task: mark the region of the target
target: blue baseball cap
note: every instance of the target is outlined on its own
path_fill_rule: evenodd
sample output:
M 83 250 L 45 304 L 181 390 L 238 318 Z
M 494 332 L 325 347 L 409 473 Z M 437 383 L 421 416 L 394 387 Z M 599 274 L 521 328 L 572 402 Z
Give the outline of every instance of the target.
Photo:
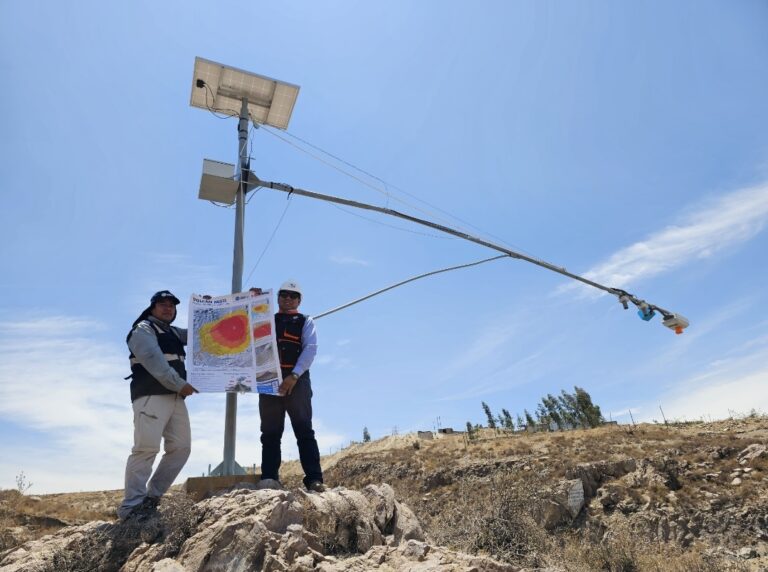
M 180 304 L 180 300 L 168 290 L 157 291 L 152 297 L 151 300 L 150 307 L 154 306 L 154 304 L 161 300 L 169 299 L 176 305 Z

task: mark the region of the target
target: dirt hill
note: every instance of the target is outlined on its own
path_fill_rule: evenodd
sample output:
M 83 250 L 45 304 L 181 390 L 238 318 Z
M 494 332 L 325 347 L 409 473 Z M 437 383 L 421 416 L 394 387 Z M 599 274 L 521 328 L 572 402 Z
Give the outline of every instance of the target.
M 281 502 L 301 504 L 301 518 L 288 524 L 306 527 L 298 536 L 311 544 L 313 530 L 305 526 L 313 520 L 336 523 L 324 532 L 326 550 L 304 559 L 304 569 L 461 570 L 520 569 L 633 571 L 638 570 L 768 570 L 768 417 L 756 416 L 711 423 L 624 426 L 608 425 L 597 429 L 547 433 L 505 433 L 484 429 L 471 441 L 465 434 L 391 437 L 350 447 L 323 460 L 327 483 L 340 488 L 326 494 L 328 507 L 369 491 L 390 485 L 403 513 L 412 511 L 424 535 L 397 541 L 384 518 L 377 526 L 360 524 L 360 515 L 376 512 L 361 500 L 350 513 L 310 505 L 301 492 L 298 463 L 287 463 L 282 477 L 294 496 Z M 18 544 L 69 525 L 82 525 L 94 520 L 111 521 L 121 491 L 33 496 L 5 490 L 0 498 L 1 570 L 20 562 Z M 263 559 L 246 567 L 213 567 L 187 556 L 214 522 L 198 516 L 171 548 L 157 548 L 155 552 L 179 567 L 166 570 L 295 569 L 293 561 L 281 560 L 285 568 L 266 568 Z M 265 511 L 264 491 L 235 491 L 240 503 L 253 503 L 253 514 Z M 148 548 L 166 546 L 169 528 L 148 539 L 137 536 Z M 348 540 L 363 530 L 378 530 L 379 544 Z M 273 549 L 278 551 L 288 530 L 267 528 L 275 537 Z M 41 543 L 24 545 L 25 554 L 56 549 Z M 117 525 L 102 523 L 101 535 L 116 535 Z M 73 534 L 71 528 L 58 531 L 58 546 Z M 189 510 L 208 514 L 210 499 Z M 148 559 L 138 569 L 152 570 L 159 560 Z M 327 546 L 342 546 L 341 552 L 328 551 Z M 91 538 L 94 530 L 88 529 L 80 537 Z M 376 546 L 390 546 L 389 553 Z M 210 555 L 217 550 L 206 544 Z

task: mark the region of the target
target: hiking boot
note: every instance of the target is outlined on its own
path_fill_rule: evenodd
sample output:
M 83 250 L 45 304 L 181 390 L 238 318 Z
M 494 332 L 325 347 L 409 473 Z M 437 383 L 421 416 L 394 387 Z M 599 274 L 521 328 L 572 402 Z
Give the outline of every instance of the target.
M 121 521 L 134 520 L 139 521 L 139 522 L 147 520 L 157 513 L 157 508 L 160 502 L 160 498 L 156 497 L 146 496 L 140 504 L 136 505 Z
M 284 490 L 284 488 L 280 481 L 276 479 L 266 478 L 267 479 L 262 479 L 257 483 L 256 488 L 259 490 L 269 489 L 276 490 Z
M 320 493 L 327 491 L 327 488 L 322 481 L 311 481 L 307 486 L 307 490 L 311 492 L 315 492 Z
M 141 506 L 148 512 L 156 511 L 160 503 L 160 497 L 147 496 L 142 502 Z

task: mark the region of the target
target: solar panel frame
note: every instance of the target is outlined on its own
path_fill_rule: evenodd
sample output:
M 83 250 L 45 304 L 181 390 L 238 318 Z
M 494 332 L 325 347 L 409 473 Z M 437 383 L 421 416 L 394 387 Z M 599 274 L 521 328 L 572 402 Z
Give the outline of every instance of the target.
M 190 100 L 191 106 L 231 116 L 239 116 L 242 99 L 247 98 L 250 118 L 257 123 L 269 125 L 283 130 L 287 129 L 300 88 L 299 86 L 201 58 L 196 56 Z M 197 80 L 204 80 L 205 86 L 197 87 Z

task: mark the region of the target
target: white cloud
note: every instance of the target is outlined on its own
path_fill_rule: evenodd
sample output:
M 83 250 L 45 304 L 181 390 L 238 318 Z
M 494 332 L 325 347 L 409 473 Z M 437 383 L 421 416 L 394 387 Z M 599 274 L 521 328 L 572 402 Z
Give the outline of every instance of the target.
M 582 275 L 596 282 L 619 287 L 627 287 L 631 284 L 682 266 L 694 259 L 706 258 L 720 251 L 751 239 L 763 229 L 768 218 L 768 183 L 755 187 L 739 190 L 702 203 L 694 210 L 682 218 L 678 224 L 670 226 L 651 235 L 645 239 L 620 250 Z M 560 289 L 569 289 L 579 285 L 573 284 Z
M 768 346 L 763 346 L 745 355 L 714 360 L 707 364 L 706 368 L 677 384 L 668 392 L 656 398 L 656 404 L 648 404 L 632 409 L 634 415 L 645 421 L 661 418 L 658 403 L 662 406 L 667 419 L 691 420 L 704 419 L 722 419 L 734 415 L 744 415 L 753 409 L 768 414 L 768 351 Z
M 14 476 L 5 472 L 24 470 L 34 483 L 37 492 L 60 490 L 62 486 L 70 490 L 81 490 L 94 485 L 104 488 L 118 488 L 121 484 L 122 468 L 115 471 L 104 467 L 123 465 L 132 440 L 131 416 L 126 382 L 121 379 L 128 373 L 127 352 L 99 341 L 94 333 L 102 329 L 100 325 L 89 319 L 54 317 L 0 322 L 0 418 L 22 428 L 30 437 L 23 442 L 12 442 L 3 438 L 3 462 L 0 486 L 7 486 Z
M 313 419 L 313 427 L 315 430 L 319 448 L 321 455 L 326 454 L 332 448 L 338 448 L 350 440 L 348 436 L 333 431 L 326 425 L 322 419 Z M 292 434 L 286 439 L 284 436 L 283 443 L 287 453 L 285 459 L 298 459 L 298 453 L 295 441 Z M 290 447 L 286 447 L 288 442 L 290 442 Z
M 515 334 L 519 331 L 517 326 L 511 322 L 503 322 L 498 325 L 489 325 L 471 342 L 465 350 L 461 351 L 442 368 L 443 372 L 442 377 L 447 377 L 460 373 L 469 368 L 476 368 L 478 364 L 483 363 L 489 358 L 497 356 L 501 348 L 506 347 Z
M 354 363 L 349 357 L 341 357 L 330 354 L 322 354 L 316 358 L 314 363 L 317 365 L 324 366 L 334 371 L 345 370 L 351 369 Z
M 342 265 L 348 265 L 371 266 L 370 262 L 366 260 L 357 258 L 350 256 L 340 255 L 333 255 L 328 258 L 331 262 Z
M 4 322 L 0 322 L 0 336 L 34 335 L 38 335 L 42 334 L 51 337 L 58 337 L 66 334 L 68 336 L 73 333 L 87 331 L 99 331 L 104 329 L 104 325 L 96 321 L 81 317 L 53 316 L 38 316 L 33 319 L 28 319 L 16 322 L 10 321 Z
M 501 371 L 484 381 L 479 380 L 466 389 L 457 393 L 442 397 L 437 401 L 449 401 L 460 400 L 492 394 L 510 388 L 527 384 L 532 382 L 542 375 L 541 368 L 537 364 L 540 357 L 544 355 L 544 351 L 538 351 L 518 359 L 504 367 Z

